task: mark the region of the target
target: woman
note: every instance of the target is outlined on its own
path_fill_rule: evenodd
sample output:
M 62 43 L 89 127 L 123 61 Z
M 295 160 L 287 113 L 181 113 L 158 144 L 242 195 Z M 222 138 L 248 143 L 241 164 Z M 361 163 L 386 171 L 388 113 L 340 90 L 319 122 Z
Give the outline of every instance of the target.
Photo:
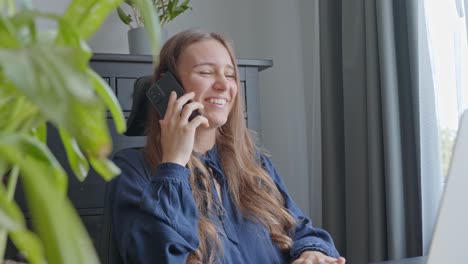
M 233 49 L 226 39 L 215 33 L 208 33 L 198 30 L 187 30 L 174 36 L 166 42 L 160 53 L 160 62 L 154 74 L 156 81 L 169 71 L 176 75 L 187 93 L 177 99 L 175 93 L 171 94 L 165 116 L 161 118 L 153 108 L 149 106 L 146 129 L 147 143 L 143 150 L 124 150 L 115 155 L 114 161 L 122 169 L 122 174 L 116 179 L 113 218 L 119 251 L 125 263 L 291 263 L 331 263 L 342 264 L 346 261 L 340 257 L 329 234 L 323 230 L 311 227 L 311 222 L 296 205 L 289 195 L 285 186 L 269 158 L 256 148 L 245 123 L 239 89 L 238 73 Z M 201 114 L 189 121 L 189 117 L 195 109 Z

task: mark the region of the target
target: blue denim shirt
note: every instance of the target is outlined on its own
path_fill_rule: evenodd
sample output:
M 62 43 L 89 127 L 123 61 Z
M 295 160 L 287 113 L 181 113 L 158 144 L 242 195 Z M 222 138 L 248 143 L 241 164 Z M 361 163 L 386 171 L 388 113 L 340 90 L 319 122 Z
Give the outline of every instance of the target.
M 198 224 L 198 213 L 188 179 L 190 172 L 186 167 L 171 163 L 161 163 L 157 168 L 155 175 L 151 175 L 149 166 L 141 150 L 127 149 L 116 154 L 113 161 L 121 168 L 122 174 L 115 179 L 115 194 L 113 208 L 113 220 L 116 242 L 124 263 L 185 263 L 188 255 L 198 248 L 199 241 L 197 228 Z M 246 219 L 234 204 L 229 194 L 224 172 L 220 165 L 216 146 L 205 155 L 199 157 L 212 171 L 221 188 L 222 202 L 221 213 L 210 218 L 218 228 L 223 250 L 220 263 L 289 263 L 306 250 L 316 250 L 334 257 L 339 256 L 331 237 L 325 230 L 312 227 L 311 221 L 297 206 L 290 196 L 276 169 L 269 158 L 263 155 L 261 157 L 265 169 L 271 176 L 285 199 L 285 205 L 297 222 L 293 238 L 294 244 L 290 252 L 282 252 L 270 238 L 268 230 L 263 226 Z

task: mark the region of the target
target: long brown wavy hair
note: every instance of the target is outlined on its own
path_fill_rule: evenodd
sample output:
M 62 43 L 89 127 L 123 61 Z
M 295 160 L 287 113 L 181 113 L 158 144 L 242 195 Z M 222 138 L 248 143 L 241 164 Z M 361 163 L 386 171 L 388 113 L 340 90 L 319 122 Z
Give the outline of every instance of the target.
M 292 247 L 293 241 L 288 234 L 296 225 L 295 219 L 291 216 L 285 207 L 283 197 L 271 177 L 263 168 L 262 164 L 256 157 L 256 148 L 250 132 L 246 126 L 244 118 L 243 103 L 238 91 L 232 109 L 225 124 L 216 131 L 216 142 L 221 164 L 225 172 L 229 193 L 231 198 L 245 216 L 253 221 L 261 224 L 269 230 L 271 239 L 281 249 L 286 251 Z M 213 190 L 211 186 L 211 176 L 200 160 L 193 153 L 187 165 L 191 171 L 190 181 L 194 198 L 199 212 L 198 233 L 200 243 L 198 249 L 189 255 L 186 263 L 214 263 L 217 257 L 222 255 L 221 241 L 218 236 L 216 226 L 210 221 L 209 214 L 217 206 L 213 197 Z M 155 80 L 168 70 L 175 73 L 179 57 L 186 48 L 194 43 L 205 40 L 215 40 L 221 43 L 229 52 L 233 66 L 235 64 L 237 84 L 240 88 L 236 60 L 231 43 L 224 37 L 217 33 L 207 32 L 197 29 L 191 29 L 179 33 L 170 38 L 161 49 L 159 60 L 159 64 L 156 68 L 153 76 Z M 145 155 L 154 170 L 161 161 L 162 155 L 159 116 L 153 107 L 149 106 L 146 128 L 147 142 L 145 149 Z

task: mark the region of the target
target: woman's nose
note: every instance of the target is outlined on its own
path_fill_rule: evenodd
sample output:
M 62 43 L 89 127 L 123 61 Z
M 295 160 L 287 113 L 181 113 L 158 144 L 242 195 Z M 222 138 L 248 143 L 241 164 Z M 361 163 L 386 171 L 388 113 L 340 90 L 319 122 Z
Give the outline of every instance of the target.
M 216 78 L 214 85 L 214 88 L 218 90 L 225 90 L 229 87 L 227 78 L 223 75 L 218 75 Z

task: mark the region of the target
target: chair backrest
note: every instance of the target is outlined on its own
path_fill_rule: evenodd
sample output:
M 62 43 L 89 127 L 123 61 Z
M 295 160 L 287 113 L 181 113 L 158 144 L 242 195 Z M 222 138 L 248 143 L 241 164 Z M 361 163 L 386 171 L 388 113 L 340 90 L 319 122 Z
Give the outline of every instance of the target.
M 144 136 L 145 125 L 147 116 L 148 101 L 146 97 L 146 92 L 151 86 L 152 82 L 152 76 L 142 76 L 135 81 L 134 86 L 132 97 L 132 109 L 127 121 L 127 130 L 125 133 L 126 136 Z

